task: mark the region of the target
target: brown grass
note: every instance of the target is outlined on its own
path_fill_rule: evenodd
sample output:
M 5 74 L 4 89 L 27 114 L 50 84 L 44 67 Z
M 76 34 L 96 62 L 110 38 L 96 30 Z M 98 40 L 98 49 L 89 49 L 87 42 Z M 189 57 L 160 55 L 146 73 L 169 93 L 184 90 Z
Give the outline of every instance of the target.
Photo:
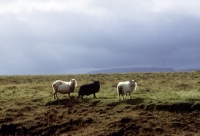
M 200 71 L 196 71 L 194 72 L 155 73 L 142 73 L 110 74 L 94 74 L 72 75 L 52 75 L 0 76 L 0 128 L 0 134 L 11 135 L 15 134 L 22 135 L 51 135 L 55 134 L 70 135 L 139 135 L 182 134 L 200 134 L 200 115 L 198 112 L 200 108 Z M 74 78 L 78 81 L 78 85 L 70 100 L 67 95 L 58 94 L 59 100 L 53 100 L 52 89 L 51 84 L 58 79 L 68 81 L 72 78 Z M 137 91 L 133 95 L 134 98 L 119 102 L 117 97 L 116 88 L 118 82 L 130 80 L 131 79 L 135 79 L 138 83 Z M 92 95 L 86 97 L 82 100 L 77 99 L 78 94 L 77 93 L 80 85 L 91 82 L 94 80 L 100 80 L 101 86 L 100 92 L 97 95 L 97 99 L 93 99 Z

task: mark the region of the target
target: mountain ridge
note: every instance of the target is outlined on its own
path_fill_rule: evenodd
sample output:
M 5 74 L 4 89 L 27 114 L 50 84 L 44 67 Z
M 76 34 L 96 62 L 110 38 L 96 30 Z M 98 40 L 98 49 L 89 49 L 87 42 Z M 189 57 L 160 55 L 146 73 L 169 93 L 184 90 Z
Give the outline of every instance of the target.
M 130 68 L 113 68 L 103 69 L 95 70 L 87 72 L 87 74 L 98 74 L 103 73 L 101 74 L 116 73 L 122 73 L 137 72 L 173 72 L 177 71 L 172 68 L 168 68 L 152 67 L 132 67 Z

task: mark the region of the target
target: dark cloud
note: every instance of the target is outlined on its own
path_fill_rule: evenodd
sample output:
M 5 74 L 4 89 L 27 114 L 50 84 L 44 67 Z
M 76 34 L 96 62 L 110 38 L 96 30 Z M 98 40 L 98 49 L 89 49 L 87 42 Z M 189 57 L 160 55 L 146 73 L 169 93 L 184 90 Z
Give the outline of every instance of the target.
M 172 1 L 165 1 L 164 5 L 158 2 L 149 1 L 150 7 L 143 2 L 135 2 L 128 4 L 120 2 L 109 3 L 106 5 L 103 1 L 92 2 L 88 1 L 84 4 L 80 5 L 77 1 L 69 3 L 74 9 L 69 6 L 64 7 L 65 0 L 62 5 L 55 1 L 45 1 L 45 5 L 37 7 L 36 3 L 24 4 L 32 10 L 22 9 L 22 11 L 15 6 L 11 9 L 2 7 L 0 10 L 0 16 L 2 20 L 0 23 L 0 32 L 1 44 L 0 48 L 1 52 L 0 57 L 0 61 L 1 65 L 0 74 L 52 74 L 75 73 L 83 73 L 93 69 L 115 67 L 167 67 L 171 67 L 176 69 L 195 68 L 200 68 L 200 64 L 198 63 L 200 48 L 199 44 L 200 26 L 200 20 L 198 10 L 187 8 L 187 4 L 183 4 L 187 11 L 181 8 L 176 10 Z

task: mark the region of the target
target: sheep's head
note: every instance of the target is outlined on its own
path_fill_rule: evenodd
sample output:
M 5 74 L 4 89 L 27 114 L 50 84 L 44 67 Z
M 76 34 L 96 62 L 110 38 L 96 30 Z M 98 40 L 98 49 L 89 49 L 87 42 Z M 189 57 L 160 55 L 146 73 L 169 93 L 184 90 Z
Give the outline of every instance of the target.
M 135 92 L 136 91 L 137 85 L 137 81 L 135 80 L 131 80 L 129 81 L 132 88 L 133 86 L 134 88 Z
M 100 84 L 100 82 L 98 81 L 94 81 L 94 84 Z
M 136 86 L 134 85 L 138 83 L 135 83 L 138 81 L 134 80 L 131 80 L 129 81 L 131 85 L 132 86 Z
M 70 81 L 72 86 L 77 87 L 77 81 L 75 79 L 71 79 L 71 81 Z

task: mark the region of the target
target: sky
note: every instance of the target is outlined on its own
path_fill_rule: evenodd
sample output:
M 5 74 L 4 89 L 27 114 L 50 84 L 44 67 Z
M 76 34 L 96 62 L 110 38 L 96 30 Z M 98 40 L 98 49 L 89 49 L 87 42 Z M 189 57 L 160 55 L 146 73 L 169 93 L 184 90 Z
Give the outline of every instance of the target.
M 98 69 L 122 67 L 151 67 L 174 68 L 175 70 L 188 69 L 200 69 L 200 0 L 194 0 L 124 0 L 41 0 L 0 0 L 0 75 L 55 74 L 79 74 L 86 73 L 92 70 Z

